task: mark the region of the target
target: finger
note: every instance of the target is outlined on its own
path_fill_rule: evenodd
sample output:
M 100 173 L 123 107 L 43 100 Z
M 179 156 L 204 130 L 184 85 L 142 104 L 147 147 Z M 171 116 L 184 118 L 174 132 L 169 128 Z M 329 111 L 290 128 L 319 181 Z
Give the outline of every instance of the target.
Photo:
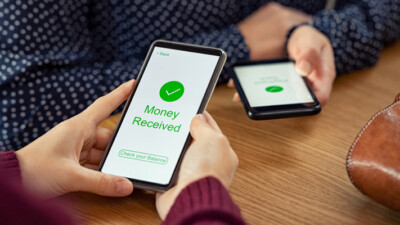
M 98 125 L 105 119 L 120 105 L 127 99 L 132 89 L 135 80 L 131 80 L 121 85 L 116 89 L 108 94 L 98 99 L 91 105 L 82 113 L 86 118 L 90 118 L 94 123 Z
M 204 114 L 204 116 L 206 120 L 207 123 L 216 131 L 221 134 L 222 134 L 222 132 L 218 125 L 211 115 L 206 111 Z
M 309 79 L 313 85 L 313 89 L 322 106 L 326 105 L 331 93 L 334 80 L 336 76 L 336 72 L 334 64 L 334 58 L 333 53 L 331 47 L 325 46 L 322 51 L 321 60 L 320 64 L 316 67 L 315 71 L 309 76 Z
M 237 102 L 241 102 L 240 98 L 238 93 L 236 92 L 233 97 L 233 101 Z
M 230 78 L 227 84 L 228 87 L 232 88 L 236 87 L 235 86 L 234 82 L 232 78 Z
M 88 156 L 86 157 L 88 157 L 85 163 L 96 165 L 98 165 L 100 162 L 105 152 L 103 151 L 105 150 L 99 150 L 92 148 L 94 149 L 91 149 Z
M 101 150 L 105 150 L 113 133 L 114 132 L 110 129 L 106 128 L 98 127 L 96 132 L 94 144 L 94 148 Z
M 316 79 L 313 77 L 317 77 L 315 72 L 314 72 L 310 75 L 310 79 L 309 80 L 312 85 L 311 86 L 314 91 L 315 95 L 322 106 L 325 106 L 329 98 L 330 93 L 331 91 L 331 87 L 326 87 L 326 86 L 323 81 L 323 80 Z M 324 88 L 321 88 L 322 87 Z
M 206 119 L 204 115 L 200 114 L 197 114 L 192 120 L 190 128 L 190 132 L 192 136 L 195 140 L 203 136 L 208 135 L 218 135 L 218 133 L 208 124 Z
M 108 174 L 102 173 L 98 171 L 93 170 L 81 167 L 77 175 L 76 183 L 77 187 L 77 191 L 82 191 L 89 192 L 104 196 L 126 196 L 132 193 L 133 189 L 133 184 L 128 179 Z

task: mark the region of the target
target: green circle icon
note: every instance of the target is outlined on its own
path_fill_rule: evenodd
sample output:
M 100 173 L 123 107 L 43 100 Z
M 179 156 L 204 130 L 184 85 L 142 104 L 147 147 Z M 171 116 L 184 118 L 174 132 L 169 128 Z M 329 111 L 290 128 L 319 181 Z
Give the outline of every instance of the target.
M 266 88 L 266 91 L 274 93 L 279 92 L 281 92 L 283 89 L 283 87 L 277 86 L 270 86 Z
M 161 93 L 159 93 L 162 100 L 166 101 L 167 102 L 173 102 L 181 98 L 184 92 L 184 88 L 183 84 L 177 81 L 171 81 L 166 83 L 161 87 L 160 92 Z

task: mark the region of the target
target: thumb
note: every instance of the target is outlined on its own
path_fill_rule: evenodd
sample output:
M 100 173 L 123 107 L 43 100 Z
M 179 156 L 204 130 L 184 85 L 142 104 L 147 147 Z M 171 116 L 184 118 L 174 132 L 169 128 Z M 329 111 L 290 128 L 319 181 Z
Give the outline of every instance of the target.
M 308 36 L 310 35 L 308 30 L 313 28 L 309 26 L 303 26 L 296 29 L 291 36 L 289 40 L 288 47 L 288 52 L 291 58 L 296 61 L 296 69 L 299 74 L 303 76 L 306 76 L 310 74 L 318 63 L 321 57 L 321 53 L 323 48 L 323 43 L 318 39 Z
M 80 169 L 76 183 L 78 186 L 76 191 L 82 191 L 89 192 L 104 196 L 112 196 L 116 197 L 121 196 L 126 196 L 132 193 L 133 189 L 133 184 L 129 180 L 125 178 L 103 173 L 85 168 Z
M 320 51 L 318 50 L 314 47 L 310 47 L 306 49 L 305 49 L 299 54 L 298 59 L 293 58 L 296 62 L 296 69 L 299 74 L 303 76 L 306 76 L 310 74 L 314 69 L 320 59 Z
M 205 135 L 211 135 L 215 132 L 216 132 L 209 124 L 206 119 L 204 115 L 200 114 L 197 114 L 192 120 L 190 127 L 190 132 L 192 136 L 195 140 Z

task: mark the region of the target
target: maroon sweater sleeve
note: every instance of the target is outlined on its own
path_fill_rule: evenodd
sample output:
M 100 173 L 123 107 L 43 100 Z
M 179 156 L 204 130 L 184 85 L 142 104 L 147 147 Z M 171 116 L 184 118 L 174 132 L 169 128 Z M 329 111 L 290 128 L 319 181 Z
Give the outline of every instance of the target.
M 0 153 L 0 224 L 14 225 L 37 224 L 45 225 L 49 224 L 56 225 L 63 225 L 72 224 L 70 217 L 62 211 L 61 207 L 52 202 L 40 200 L 35 198 L 24 191 L 22 184 L 21 174 L 18 160 L 14 151 L 8 151 L 10 152 Z
M 244 225 L 245 223 L 241 216 L 239 208 L 234 204 L 229 194 L 222 184 L 214 177 L 206 177 L 195 182 L 186 187 L 179 195 L 162 225 L 177 225 L 190 224 L 197 225 L 206 224 L 225 225 L 229 224 L 236 225 Z

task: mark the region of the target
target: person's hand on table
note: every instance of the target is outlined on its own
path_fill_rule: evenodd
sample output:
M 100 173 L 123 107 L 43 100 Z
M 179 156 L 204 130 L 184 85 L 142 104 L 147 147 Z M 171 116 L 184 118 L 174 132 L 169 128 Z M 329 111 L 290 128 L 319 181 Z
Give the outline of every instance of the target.
M 301 76 L 306 76 L 316 96 L 322 105 L 326 105 L 329 98 L 336 75 L 333 49 L 329 40 L 326 36 L 313 27 L 308 25 L 303 25 L 294 30 L 288 41 L 287 49 L 289 54 L 289 57 L 296 61 L 296 69 Z M 238 93 L 236 92 L 233 98 L 234 101 L 241 102 Z M 231 79 L 228 83 L 228 87 L 234 87 L 233 81 Z
M 16 152 L 20 165 L 23 184 L 25 188 L 43 197 L 53 197 L 75 191 L 84 191 L 106 196 L 125 196 L 130 194 L 133 190 L 133 185 L 128 179 L 107 174 L 96 171 L 97 167 L 101 160 L 113 131 L 103 128 L 97 126 L 105 119 L 121 104 L 127 99 L 132 89 L 134 81 L 132 80 L 122 85 L 112 92 L 102 97 L 97 100 L 83 112 L 72 118 L 61 123 L 33 142 L 20 150 Z
M 165 218 L 178 195 L 188 185 L 204 177 L 212 176 L 216 178 L 227 188 L 228 188 L 233 178 L 235 170 L 238 166 L 238 159 L 235 153 L 232 149 L 227 138 L 222 133 L 214 119 L 206 112 L 204 115 L 196 115 L 191 122 L 190 132 L 194 140 L 185 155 L 180 169 L 176 185 L 165 193 L 158 193 L 156 199 L 156 204 L 157 210 L 161 218 Z
M 288 31 L 295 25 L 311 21 L 312 17 L 302 12 L 295 9 L 283 6 L 277 3 L 268 3 L 249 16 L 237 25 L 239 30 L 243 36 L 249 49 L 250 56 L 250 60 L 261 60 L 266 59 L 281 58 L 285 56 L 285 42 Z

